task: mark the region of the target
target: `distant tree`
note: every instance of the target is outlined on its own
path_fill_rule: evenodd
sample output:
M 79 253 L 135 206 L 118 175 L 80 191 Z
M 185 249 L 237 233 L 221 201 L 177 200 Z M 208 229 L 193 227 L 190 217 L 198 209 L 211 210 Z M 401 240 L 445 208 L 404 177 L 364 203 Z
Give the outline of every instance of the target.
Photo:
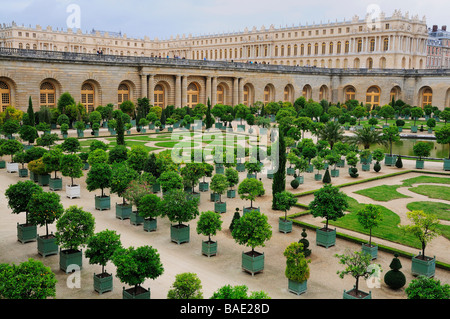
M 202 287 L 201 282 L 197 275 L 193 273 L 183 273 L 177 275 L 171 289 L 168 292 L 167 299 L 180 299 L 184 300 L 195 299 L 203 299 L 203 295 L 201 291 Z

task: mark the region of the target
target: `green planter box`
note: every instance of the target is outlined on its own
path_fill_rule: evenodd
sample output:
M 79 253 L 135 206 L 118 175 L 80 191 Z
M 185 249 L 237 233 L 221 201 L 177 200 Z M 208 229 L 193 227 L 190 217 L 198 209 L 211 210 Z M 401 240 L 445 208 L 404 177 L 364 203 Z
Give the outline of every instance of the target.
M 304 176 L 299 176 L 297 177 L 296 178 L 296 179 L 299 183 L 300 185 L 304 184 Z
M 341 160 L 337 163 L 337 167 L 341 168 L 344 167 L 345 167 L 345 160 L 343 159 Z
M 385 160 L 385 165 L 388 166 L 395 166 L 397 160 L 397 156 L 394 156 L 386 155 Z
M 83 269 L 82 268 L 82 257 L 83 255 L 81 250 L 77 251 L 71 250 L 60 250 L 60 269 L 65 272 L 68 273 L 74 272 L 74 271 Z
M 214 210 L 216 213 L 220 213 L 221 214 L 226 213 L 226 211 L 227 207 L 226 202 L 215 202 L 214 206 Z
M 36 183 L 38 182 L 38 175 L 31 171 L 30 172 L 30 180 Z
M 57 244 L 56 243 L 56 237 L 52 234 L 47 238 L 44 236 L 38 236 L 37 239 L 37 244 L 38 252 L 41 256 L 45 257 L 58 254 L 59 248 Z
M 245 131 L 245 125 L 237 125 L 237 130 L 240 131 Z
M 416 169 L 423 169 L 424 167 L 424 161 L 422 160 L 417 160 L 416 163 Z
M 50 175 L 48 174 L 44 174 L 46 175 L 38 175 L 38 185 L 41 186 L 48 186 L 50 182 Z
M 144 223 L 144 218 L 139 215 L 137 211 L 132 211 L 130 215 L 130 224 L 131 224 L 136 226 L 141 225 Z
M 289 279 L 288 280 L 288 288 L 289 292 L 293 293 L 297 295 L 300 295 L 306 292 L 307 290 L 307 283 L 306 279 L 305 281 L 300 283 L 300 282 L 293 281 Z
M 413 133 L 417 133 L 418 131 L 418 126 L 411 126 L 411 132 Z
M 316 182 L 317 181 L 322 181 L 322 174 L 315 174 L 314 178 Z
M 24 177 L 28 177 L 28 169 L 24 168 L 21 169 L 20 168 L 18 173 L 19 177 L 23 178 Z
M 214 193 L 210 193 L 210 201 L 215 202 L 217 202 L 219 199 L 219 194 Z
M 207 182 L 200 182 L 199 185 L 199 191 L 202 192 L 207 192 L 209 189 L 209 183 Z
M 93 279 L 94 291 L 98 292 L 100 295 L 104 293 L 109 292 L 113 290 L 113 278 L 112 274 L 106 274 L 108 273 L 100 274 L 95 274 L 94 272 Z
M 258 207 L 259 208 L 253 207 L 244 207 L 243 210 L 243 215 L 244 215 L 253 211 L 257 211 L 260 212 L 260 208 Z
M 22 243 L 23 244 L 36 241 L 37 235 L 37 226 L 35 225 L 31 225 L 21 224 L 17 223 L 17 233 L 18 241 Z
M 89 170 L 90 164 L 89 166 L 89 162 L 88 164 L 87 162 L 83 164 L 84 166 L 83 165 L 83 170 Z
M 138 291 L 135 295 L 134 290 L 134 286 L 133 288 L 125 289 L 123 286 L 123 291 L 122 298 L 125 300 L 135 299 L 140 300 L 145 300 L 150 299 L 151 295 L 150 289 L 147 290 L 141 287 L 139 287 Z
M 161 188 L 159 183 L 156 183 L 152 185 L 152 187 L 153 193 L 157 193 L 161 191 Z
M 217 242 L 209 241 L 202 241 L 202 254 L 209 257 L 217 255 L 217 249 L 218 245 Z
M 171 241 L 175 242 L 179 245 L 184 243 L 188 243 L 190 240 L 190 225 L 186 225 L 180 224 L 182 225 L 177 224 L 179 225 L 172 225 L 170 229 Z
M 77 134 L 78 138 L 83 138 L 84 136 L 84 132 L 82 131 L 77 131 Z
M 444 159 L 444 170 L 446 171 L 450 171 L 450 159 Z
M 373 260 L 377 259 L 378 253 L 378 246 L 376 245 L 368 246 L 368 244 L 364 244 L 363 242 L 362 247 L 362 251 L 370 255 L 371 255 L 372 259 Z
M 331 177 L 334 177 L 335 178 L 340 176 L 340 172 L 337 168 L 336 170 L 332 169 L 333 170 L 330 170 Z
M 321 246 L 328 248 L 335 245 L 336 243 L 336 229 L 333 230 L 329 229 L 328 230 L 324 229 L 317 229 L 316 232 L 316 245 Z
M 279 222 L 279 232 L 285 233 L 290 233 L 292 232 L 293 222 L 292 220 L 288 220 L 280 219 Z
M 362 164 L 362 171 L 368 172 L 369 170 L 370 172 L 370 164 Z
M 274 177 L 274 173 L 267 173 L 267 178 L 269 179 L 273 179 Z
M 430 258 L 422 259 L 422 256 L 420 252 L 419 256 L 413 257 L 412 259 L 411 268 L 411 272 L 413 276 L 419 276 L 434 277 L 435 273 L 436 258 Z
M 0 169 L 2 169 L 6 168 L 6 162 L 2 160 L 1 162 L 0 160 Z
M 216 174 L 224 174 L 225 169 L 223 165 L 216 165 L 215 168 Z
M 144 231 L 149 232 L 153 232 L 157 230 L 157 219 L 155 218 L 151 218 L 149 219 L 145 219 L 143 225 L 143 227 Z
M 110 196 L 95 196 L 95 209 L 98 210 L 102 211 L 105 210 L 110 210 L 111 207 L 110 202 Z
M 360 296 L 355 296 L 351 293 L 355 290 L 353 289 L 349 291 L 345 291 L 344 289 L 343 299 L 372 299 L 371 292 L 367 293 L 363 292 L 364 291 L 358 290 L 358 291 L 360 294 Z
M 248 173 L 247 176 L 248 179 L 256 179 L 256 174 L 252 174 Z
M 59 191 L 63 189 L 62 180 L 61 178 L 56 178 L 58 179 L 50 179 L 49 182 L 49 189 L 53 191 Z
M 132 212 L 132 205 L 128 205 L 118 204 L 116 202 L 116 218 L 123 220 L 128 219 L 129 219 Z
M 398 127 L 398 131 L 399 133 L 403 132 L 403 127 Z
M 237 163 L 236 168 L 237 171 L 240 172 L 244 172 L 245 170 L 245 163 Z
M 264 270 L 264 261 L 265 257 L 263 252 L 262 254 L 257 252 L 253 255 L 253 257 L 251 252 L 247 252 L 249 253 L 242 253 L 242 268 L 243 270 L 252 274 L 252 276 Z
M 286 172 L 287 170 L 287 175 L 292 176 L 295 174 L 295 168 L 287 168 Z
M 312 164 L 310 164 L 307 169 L 306 172 L 308 173 L 312 173 L 314 170 L 314 168 Z
M 236 190 L 227 190 L 227 198 L 233 199 L 231 198 L 236 198 Z

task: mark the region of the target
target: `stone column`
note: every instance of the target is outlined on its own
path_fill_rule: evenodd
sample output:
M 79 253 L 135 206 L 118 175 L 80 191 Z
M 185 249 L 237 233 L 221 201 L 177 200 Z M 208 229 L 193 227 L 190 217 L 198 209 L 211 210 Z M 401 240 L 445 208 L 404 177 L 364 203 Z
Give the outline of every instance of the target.
M 180 75 L 176 75 L 175 93 L 175 106 L 176 108 L 180 108 L 182 107 L 181 102 L 181 93 L 182 95 L 181 86 L 181 77 Z
M 244 102 L 244 82 L 243 78 L 239 78 L 239 88 L 238 103 L 241 104 Z
M 150 74 L 148 80 L 148 97 L 150 101 L 150 104 L 153 105 L 154 101 L 154 86 L 155 88 L 154 79 L 154 75 Z
M 217 103 L 217 77 L 212 77 L 212 85 L 211 102 L 211 106 L 214 107 Z
M 239 90 L 239 78 L 234 78 L 233 81 L 233 107 L 238 104 L 239 104 L 238 100 Z
M 148 97 L 147 95 L 148 93 L 148 89 L 147 74 L 141 74 L 141 98 Z
M 206 76 L 206 90 L 205 101 L 205 105 L 207 105 L 208 97 L 211 101 L 211 78 L 210 76 Z
M 181 79 L 181 107 L 183 107 L 187 105 L 187 76 L 182 76 Z

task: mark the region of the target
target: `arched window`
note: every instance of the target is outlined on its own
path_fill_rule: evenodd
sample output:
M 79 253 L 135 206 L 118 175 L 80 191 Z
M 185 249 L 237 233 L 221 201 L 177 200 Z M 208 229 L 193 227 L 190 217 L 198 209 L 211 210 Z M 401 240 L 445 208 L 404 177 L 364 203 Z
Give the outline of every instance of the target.
M 357 52 L 361 52 L 362 50 L 362 39 L 359 39 L 357 42 Z
M 253 104 L 252 88 L 248 85 L 246 85 L 244 86 L 243 97 L 243 104 L 247 106 L 249 106 Z
M 390 100 L 391 102 L 394 98 L 394 100 L 398 100 L 400 97 L 400 89 L 399 87 L 396 87 L 392 88 L 392 89 L 390 93 Z
M 345 91 L 345 100 L 347 101 L 351 100 L 355 100 L 356 98 L 356 92 L 355 88 L 352 87 L 348 87 Z
M 49 82 L 45 82 L 41 84 L 40 89 L 40 106 L 55 107 L 55 99 L 56 91 L 54 85 Z
M 291 102 L 292 104 L 292 95 L 293 97 L 292 91 L 290 86 L 289 85 L 285 87 L 284 92 L 284 101 L 282 102 Z
M 287 47 L 287 56 L 291 56 L 291 47 L 289 44 Z
M 324 41 L 322 44 L 322 55 L 325 55 L 326 53 L 326 44 Z
M 278 54 L 278 46 L 275 46 L 275 55 L 277 58 Z
M 389 38 L 385 38 L 383 41 L 383 49 L 384 51 L 388 51 L 389 47 Z
M 93 86 L 89 83 L 85 83 L 82 87 L 81 92 L 81 103 L 85 106 L 86 110 L 88 113 L 94 110 L 94 103 L 95 91 Z
M 10 107 L 11 99 L 10 89 L 9 87 L 5 82 L 1 81 L 0 82 L 0 93 L 1 97 L 0 104 L 2 112 L 4 112 L 9 105 Z
M 334 47 L 334 43 L 332 42 L 330 42 L 329 47 L 329 53 L 331 56 L 334 52 L 333 51 Z
M 340 40 L 337 44 L 337 52 L 335 53 L 340 54 L 341 52 L 341 43 Z
M 349 41 L 346 41 L 345 44 L 345 53 L 349 53 Z
M 353 67 L 356 69 L 359 69 L 360 65 L 360 61 L 359 58 L 355 58 Z
M 264 90 L 264 103 L 267 104 L 271 102 L 272 102 L 273 98 L 273 92 L 272 88 L 268 85 L 267 85 Z
M 311 45 L 312 44 L 308 43 L 307 54 L 310 55 L 311 55 Z
M 328 100 L 328 90 L 327 86 L 323 85 L 324 86 L 321 86 L 319 93 L 319 101 L 326 100 Z
M 431 88 L 428 87 L 424 89 L 422 95 L 422 107 L 423 107 L 430 105 L 431 107 L 432 103 L 433 93 Z
M 119 85 L 118 92 L 118 105 L 120 105 L 124 102 L 129 100 L 130 98 L 130 91 L 128 85 L 122 83 L 122 84 Z
M 304 49 L 304 44 L 301 44 L 301 45 L 300 49 L 301 47 L 300 52 L 301 50 L 300 55 L 303 56 L 304 56 L 304 52 L 305 54 Z
M 368 104 L 373 108 L 380 105 L 380 89 L 377 87 L 373 86 L 369 88 L 366 95 L 366 104 Z
M 154 93 L 154 100 L 153 104 L 154 106 L 158 106 L 162 108 L 165 108 L 165 91 L 163 86 L 159 84 L 155 86 Z
M 225 103 L 225 91 L 223 86 L 222 85 L 218 85 L 220 86 L 217 86 L 217 104 L 221 104 L 224 105 Z
M 302 96 L 307 100 L 311 99 L 312 94 L 312 90 L 310 85 L 305 85 L 303 88 L 302 92 Z
M 294 46 L 294 51 L 293 55 L 296 56 L 298 55 L 298 47 L 296 43 Z
M 372 58 L 368 58 L 367 61 L 367 65 L 365 66 L 369 69 L 372 69 L 373 67 L 373 60 Z
M 195 107 L 199 102 L 199 89 L 197 84 L 196 83 L 192 83 L 188 86 L 187 93 L 187 106 L 191 108 Z
M 317 43 L 315 43 L 315 47 L 314 45 L 315 49 L 314 54 L 317 55 L 318 55 L 319 49 L 319 44 Z
M 370 52 L 376 51 L 375 50 L 375 39 L 371 39 L 370 42 Z

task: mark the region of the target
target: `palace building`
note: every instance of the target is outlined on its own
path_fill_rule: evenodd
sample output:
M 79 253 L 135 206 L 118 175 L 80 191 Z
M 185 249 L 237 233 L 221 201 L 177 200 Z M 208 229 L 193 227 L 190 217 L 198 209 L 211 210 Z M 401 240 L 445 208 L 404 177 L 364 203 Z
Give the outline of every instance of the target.
M 260 28 L 237 33 L 194 37 L 190 35 L 173 38 L 169 40 L 131 39 L 125 35 L 96 31 L 87 33 L 40 28 L 28 28 L 14 24 L 0 27 L 0 111 L 11 105 L 25 111 L 31 96 L 35 108 L 42 106 L 54 107 L 62 93 L 68 92 L 89 111 L 112 102 L 117 108 L 123 101 L 130 100 L 136 103 L 138 98 L 148 97 L 152 105 L 183 107 L 203 103 L 235 105 L 240 103 L 250 105 L 258 101 L 266 103 L 274 101 L 293 102 L 300 96 L 317 101 L 324 99 L 334 103 L 355 99 L 373 106 L 382 106 L 389 103 L 393 97 L 414 106 L 434 105 L 442 109 L 450 106 L 450 70 L 442 68 L 434 70 L 426 69 L 428 32 L 425 21 L 396 11 L 390 18 L 383 17 L 376 24 L 354 16 L 353 21 L 287 28 Z

